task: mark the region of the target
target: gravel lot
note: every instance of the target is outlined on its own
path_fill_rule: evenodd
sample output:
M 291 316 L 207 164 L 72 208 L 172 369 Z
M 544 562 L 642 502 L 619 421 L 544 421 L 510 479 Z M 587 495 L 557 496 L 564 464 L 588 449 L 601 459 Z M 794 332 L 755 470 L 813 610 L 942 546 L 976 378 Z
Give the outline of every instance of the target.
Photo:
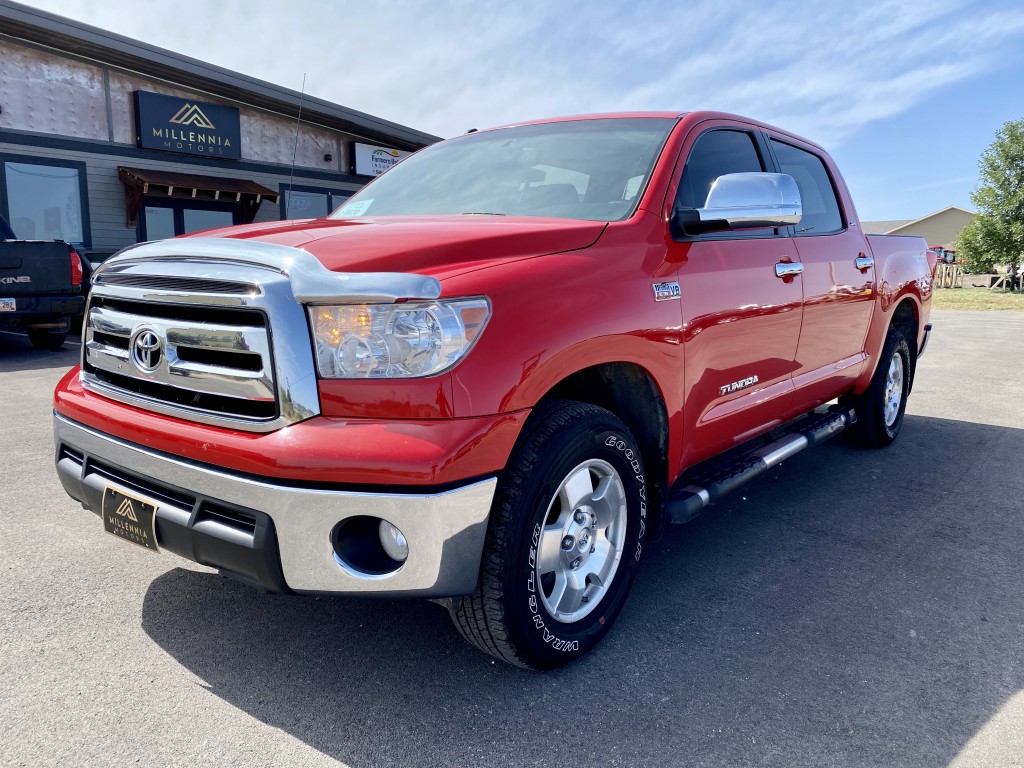
M 794 458 L 708 515 L 650 545 L 634 593 L 614 631 L 588 659 L 555 673 L 533 674 L 496 664 L 460 641 L 442 608 L 426 603 L 265 596 L 168 554 L 155 555 L 104 535 L 98 519 L 67 498 L 53 474 L 49 393 L 78 354 L 70 343 L 60 354 L 35 351 L 23 337 L 0 333 L 0 450 L 4 491 L 0 512 L 0 765 L 352 766 L 505 765 L 598 766 L 1024 766 L 1024 360 L 1024 313 L 935 312 L 932 344 L 922 361 L 901 439 L 887 451 L 862 451 L 837 441 Z

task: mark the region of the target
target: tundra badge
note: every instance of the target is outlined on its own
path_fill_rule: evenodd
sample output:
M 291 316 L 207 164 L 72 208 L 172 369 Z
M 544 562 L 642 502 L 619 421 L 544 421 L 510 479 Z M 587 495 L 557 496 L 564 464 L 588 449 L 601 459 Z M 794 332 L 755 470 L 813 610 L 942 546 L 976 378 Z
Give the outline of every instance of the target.
M 755 375 L 720 387 L 720 394 L 723 395 L 729 394 L 738 390 L 746 388 L 758 383 L 759 379 L 757 375 Z

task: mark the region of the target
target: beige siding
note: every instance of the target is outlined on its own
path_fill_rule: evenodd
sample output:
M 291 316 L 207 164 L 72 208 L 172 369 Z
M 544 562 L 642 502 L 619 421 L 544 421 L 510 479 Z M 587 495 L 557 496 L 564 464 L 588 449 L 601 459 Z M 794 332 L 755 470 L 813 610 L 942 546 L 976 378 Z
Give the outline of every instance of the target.
M 345 146 L 354 136 L 305 122 L 297 125 L 295 120 L 270 112 L 112 67 L 91 64 L 0 37 L 0 127 L 46 134 L 105 141 L 134 146 L 136 138 L 133 91 L 143 90 L 188 100 L 214 103 L 239 109 L 242 160 L 292 166 L 321 171 L 347 173 Z M 108 105 L 112 123 L 108 127 Z
M 975 219 L 976 214 L 957 208 L 948 208 L 893 230 L 889 234 L 902 235 L 913 235 L 922 237 L 931 245 L 941 245 L 948 248 L 953 247 L 957 236 L 962 228 Z
M 4 128 L 104 140 L 108 139 L 108 129 L 103 68 L 0 39 L 0 128 Z

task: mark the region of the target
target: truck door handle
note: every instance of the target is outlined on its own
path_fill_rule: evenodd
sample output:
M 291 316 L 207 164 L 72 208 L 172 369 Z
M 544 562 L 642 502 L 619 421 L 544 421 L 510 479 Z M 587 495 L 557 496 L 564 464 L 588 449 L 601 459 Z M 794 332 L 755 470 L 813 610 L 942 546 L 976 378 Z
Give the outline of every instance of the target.
M 793 277 L 802 273 L 804 268 L 802 263 L 790 262 L 783 262 L 775 264 L 775 270 L 776 276 L 780 278 Z
M 866 256 L 861 252 L 855 260 L 855 265 L 859 270 L 864 271 L 873 266 L 874 264 L 874 257 Z

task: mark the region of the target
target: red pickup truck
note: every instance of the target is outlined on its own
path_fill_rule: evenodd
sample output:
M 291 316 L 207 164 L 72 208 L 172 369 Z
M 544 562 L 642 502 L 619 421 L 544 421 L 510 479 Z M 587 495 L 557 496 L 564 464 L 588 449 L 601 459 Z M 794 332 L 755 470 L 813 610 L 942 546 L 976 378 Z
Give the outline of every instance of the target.
M 886 446 L 896 438 L 927 333 L 935 258 L 921 238 L 864 235 L 840 173 L 822 148 L 781 130 L 731 114 L 699 113 L 577 116 L 476 132 L 430 146 L 390 169 L 326 219 L 244 226 L 128 248 L 96 270 L 87 312 L 81 364 L 63 377 L 55 392 L 56 466 L 66 492 L 100 516 L 106 532 L 154 551 L 167 550 L 274 592 L 429 598 L 446 604 L 460 633 L 483 651 L 520 666 L 551 669 L 583 655 L 608 631 L 628 596 L 644 543 L 792 455 L 843 431 L 866 446 Z

